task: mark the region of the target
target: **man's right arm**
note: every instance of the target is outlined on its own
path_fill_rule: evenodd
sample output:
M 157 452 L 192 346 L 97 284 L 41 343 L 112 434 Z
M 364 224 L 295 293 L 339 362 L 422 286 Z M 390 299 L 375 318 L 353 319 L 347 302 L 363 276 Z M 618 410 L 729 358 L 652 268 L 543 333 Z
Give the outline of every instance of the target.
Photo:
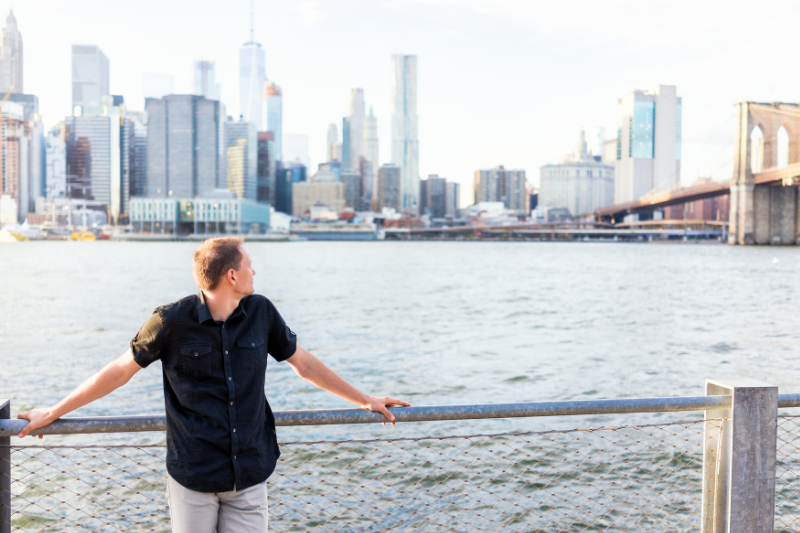
M 142 368 L 134 359 L 130 347 L 123 355 L 110 363 L 82 384 L 57 404 L 48 408 L 38 408 L 18 415 L 18 419 L 26 419 L 31 422 L 17 435 L 21 438 L 26 436 L 34 429 L 45 426 L 57 419 L 112 392 L 129 381 L 132 376 Z

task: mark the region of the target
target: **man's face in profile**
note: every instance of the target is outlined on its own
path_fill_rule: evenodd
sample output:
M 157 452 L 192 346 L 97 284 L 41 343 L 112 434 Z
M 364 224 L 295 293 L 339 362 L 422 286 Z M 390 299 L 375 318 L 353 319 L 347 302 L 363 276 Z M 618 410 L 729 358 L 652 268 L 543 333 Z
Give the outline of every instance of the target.
M 240 250 L 242 254 L 242 259 L 240 263 L 239 268 L 236 272 L 236 292 L 243 297 L 254 293 L 254 285 L 253 276 L 256 274 L 252 267 L 252 261 L 251 257 L 244 247 L 240 246 Z

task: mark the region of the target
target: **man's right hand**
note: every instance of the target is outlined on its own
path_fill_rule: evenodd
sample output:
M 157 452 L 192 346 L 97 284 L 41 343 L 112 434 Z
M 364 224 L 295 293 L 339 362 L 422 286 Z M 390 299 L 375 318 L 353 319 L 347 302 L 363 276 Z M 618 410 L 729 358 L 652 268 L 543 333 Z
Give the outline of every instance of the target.
M 21 438 L 26 436 L 33 430 L 45 426 L 57 419 L 91 402 L 108 394 L 128 382 L 133 375 L 142 368 L 134 360 L 131 350 L 129 348 L 122 356 L 108 364 L 103 369 L 87 380 L 60 402 L 51 408 L 38 408 L 18 415 L 17 419 L 26 419 L 31 422 L 17 435 Z
M 19 439 L 28 435 L 33 430 L 50 424 L 56 418 L 52 418 L 52 410 L 49 408 L 37 408 L 27 412 L 18 414 L 17 419 L 28 419 L 30 422 L 18 435 Z M 39 434 L 40 439 L 44 437 Z

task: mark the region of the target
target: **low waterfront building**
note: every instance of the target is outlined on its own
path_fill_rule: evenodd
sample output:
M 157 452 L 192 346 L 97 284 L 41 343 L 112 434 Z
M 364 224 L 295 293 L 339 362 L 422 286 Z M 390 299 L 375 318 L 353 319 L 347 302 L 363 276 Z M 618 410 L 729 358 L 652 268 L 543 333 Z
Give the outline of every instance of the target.
M 293 203 L 292 214 L 296 217 L 303 217 L 310 216 L 312 208 L 315 204 L 322 204 L 331 207 L 336 213 L 340 213 L 345 207 L 344 184 L 341 182 L 332 182 L 304 181 L 292 184 L 292 199 Z
M 312 240 L 376 240 L 376 228 L 375 224 L 367 223 L 356 224 L 348 222 L 330 222 L 316 223 L 294 222 L 292 225 L 292 234 Z
M 566 209 L 571 216 L 575 217 L 614 203 L 614 167 L 602 161 L 588 153 L 584 133 L 582 129 L 576 152 L 563 158 L 562 163 L 542 166 L 538 203 L 543 210 Z
M 270 225 L 270 205 L 233 198 L 229 191 L 218 191 L 219 197 L 213 198 L 197 198 L 189 200 L 178 200 L 158 198 L 133 198 L 130 202 L 132 231 L 140 233 L 164 233 L 178 235 L 243 234 L 262 234 L 268 232 Z

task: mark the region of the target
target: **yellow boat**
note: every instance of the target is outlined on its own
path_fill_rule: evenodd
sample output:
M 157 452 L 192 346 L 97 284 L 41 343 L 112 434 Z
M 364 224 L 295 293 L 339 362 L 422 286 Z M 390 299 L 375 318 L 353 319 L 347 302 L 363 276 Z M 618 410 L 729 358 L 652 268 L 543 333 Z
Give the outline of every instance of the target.
M 92 232 L 88 231 L 76 231 L 71 234 L 71 240 L 76 241 L 92 241 L 96 240 L 96 236 Z

